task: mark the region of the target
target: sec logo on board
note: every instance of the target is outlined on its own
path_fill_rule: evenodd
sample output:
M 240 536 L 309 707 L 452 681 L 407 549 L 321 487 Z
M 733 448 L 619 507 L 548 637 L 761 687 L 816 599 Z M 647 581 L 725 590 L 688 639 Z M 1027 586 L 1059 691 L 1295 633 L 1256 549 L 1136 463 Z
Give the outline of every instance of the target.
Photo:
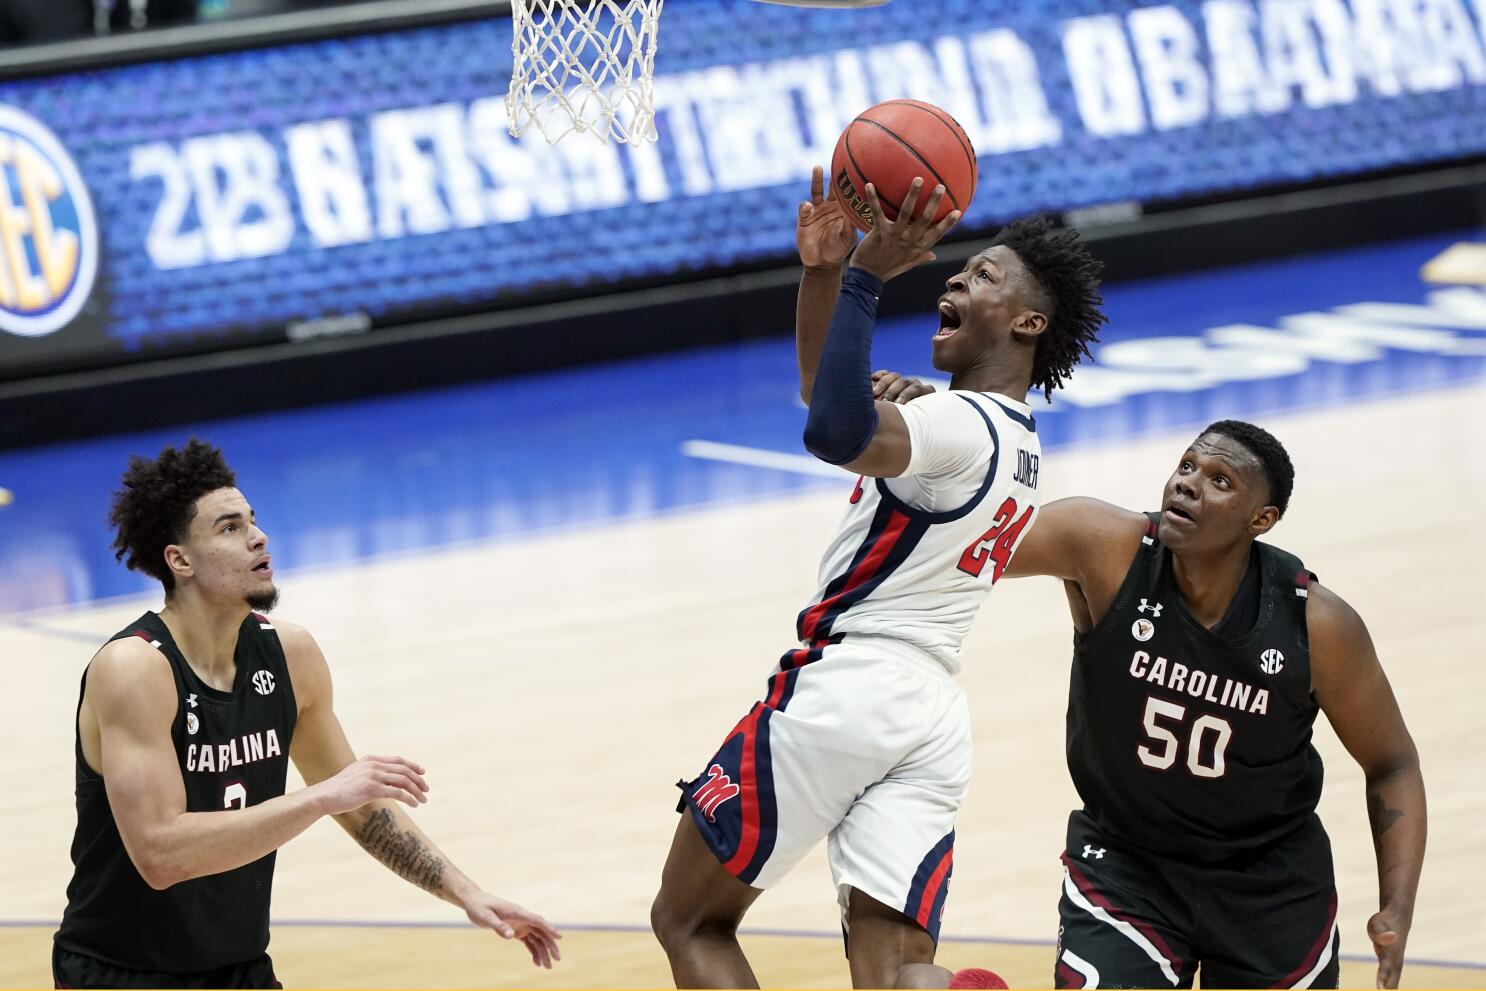
M 98 229 L 91 200 L 79 171 L 51 131 L 35 118 L 12 107 L 0 106 L 0 225 L 0 330 L 24 337 L 44 336 L 63 328 L 77 315 L 93 288 L 98 258 Z

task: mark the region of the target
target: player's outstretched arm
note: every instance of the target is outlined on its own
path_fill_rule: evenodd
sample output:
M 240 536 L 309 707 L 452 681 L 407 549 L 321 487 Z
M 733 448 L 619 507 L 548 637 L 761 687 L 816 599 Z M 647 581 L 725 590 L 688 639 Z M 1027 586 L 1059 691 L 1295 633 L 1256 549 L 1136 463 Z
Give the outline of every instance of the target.
M 874 228 L 856 248 L 830 323 L 809 397 L 809 412 L 804 438 L 806 448 L 820 459 L 873 477 L 897 477 L 909 466 L 911 450 L 907 426 L 895 404 L 875 401 L 871 382 L 870 351 L 878 298 L 886 281 L 935 257 L 931 250 L 960 217 L 956 210 L 936 224 L 931 221 L 944 195 L 944 186 L 935 187 L 922 211 L 915 210 L 924 182 L 915 178 L 894 222 L 884 216 L 875 188 L 869 184 L 866 191 L 874 213 Z
M 1417 751 L 1363 621 L 1345 601 L 1315 582 L 1309 588 L 1306 610 L 1314 693 L 1339 738 L 1365 772 L 1367 806 L 1377 859 L 1380 907 L 1366 925 L 1378 959 L 1377 988 L 1395 988 L 1399 985 L 1426 843 L 1427 819 L 1425 791 Z
M 1101 567 L 1123 575 L 1139 537 L 1145 532 L 1147 521 L 1144 515 L 1089 497 L 1072 497 L 1054 501 L 1042 507 L 1033 525 L 1023 535 L 1003 577 L 1049 576 L 1083 584 L 1091 577 L 1090 568 Z
M 549 968 L 560 957 L 557 942 L 562 937 L 544 917 L 483 890 L 448 859 L 393 801 L 378 800 L 340 811 L 335 820 L 372 856 L 402 878 L 461 908 L 475 925 L 492 930 L 504 938 L 520 940 L 526 947 L 534 964 Z M 327 663 L 314 638 L 301 626 L 275 621 L 288 661 L 300 710 L 290 753 L 307 784 L 330 780 L 359 764 L 333 709 L 333 687 Z
M 411 770 L 391 763 L 371 774 L 368 770 L 242 809 L 187 813 L 185 791 L 170 731 L 179 703 L 167 662 L 154 649 L 135 637 L 109 643 L 88 668 L 85 720 L 96 721 L 100 772 L 125 849 L 145 882 L 158 891 L 190 879 L 228 871 L 260 859 L 293 838 L 322 816 L 358 806 L 376 796 L 393 796 L 412 803 L 421 801 L 421 784 Z
M 796 330 L 801 400 L 809 404 L 820 356 L 841 289 L 843 262 L 856 243 L 856 232 L 839 201 L 825 195 L 823 169 L 817 165 L 812 172 L 810 201 L 800 204 L 797 220 L 796 239 L 803 270 L 797 297 Z

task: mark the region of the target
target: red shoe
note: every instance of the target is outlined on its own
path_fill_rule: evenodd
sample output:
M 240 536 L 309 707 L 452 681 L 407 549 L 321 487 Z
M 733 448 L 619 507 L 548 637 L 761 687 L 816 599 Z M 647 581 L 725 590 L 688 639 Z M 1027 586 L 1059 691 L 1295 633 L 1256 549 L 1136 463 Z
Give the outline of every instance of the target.
M 965 968 L 954 973 L 948 986 L 952 989 L 1004 989 L 1009 988 L 1004 979 L 994 972 L 983 968 Z

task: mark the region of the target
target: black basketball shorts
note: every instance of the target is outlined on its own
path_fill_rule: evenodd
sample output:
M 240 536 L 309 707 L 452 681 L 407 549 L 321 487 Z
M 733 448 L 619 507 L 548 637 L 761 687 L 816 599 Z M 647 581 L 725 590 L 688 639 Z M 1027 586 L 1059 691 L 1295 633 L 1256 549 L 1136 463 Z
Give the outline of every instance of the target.
M 52 961 L 55 988 L 282 988 L 274 974 L 271 958 L 265 953 L 255 959 L 202 972 L 172 973 L 134 970 L 118 967 L 93 957 L 63 949 L 54 944 Z
M 1124 845 L 1104 834 L 1081 810 L 1070 817 L 1063 860 L 1066 872 L 1059 905 L 1060 923 L 1054 978 L 1056 988 L 1190 988 L 1200 968 L 1203 986 L 1226 988 L 1337 988 L 1339 979 L 1337 905 L 1329 840 L 1316 817 L 1264 851 L 1233 865 L 1202 865 L 1176 861 Z

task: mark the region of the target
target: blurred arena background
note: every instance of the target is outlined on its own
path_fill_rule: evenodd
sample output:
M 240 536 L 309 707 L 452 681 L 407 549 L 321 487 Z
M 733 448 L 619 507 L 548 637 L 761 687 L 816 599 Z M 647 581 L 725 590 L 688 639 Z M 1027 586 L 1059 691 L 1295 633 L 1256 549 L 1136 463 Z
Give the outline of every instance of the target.
M 49 947 L 69 874 L 73 721 L 79 673 L 104 637 L 159 600 L 158 587 L 113 562 L 103 517 L 127 458 L 197 434 L 223 447 L 270 538 L 285 595 L 279 612 L 315 632 L 331 661 L 342 719 L 360 752 L 400 752 L 429 766 L 434 798 L 415 818 L 481 884 L 545 912 L 568 931 L 563 965 L 549 974 L 381 868 L 324 822 L 280 853 L 271 950 L 284 981 L 299 986 L 661 986 L 670 978 L 646 919 L 674 822 L 675 789 L 753 699 L 781 651 L 852 480 L 803 454 L 792 345 L 794 208 L 846 122 L 874 101 L 907 96 L 943 105 L 963 124 L 980 153 L 980 194 L 938 261 L 888 288 L 874 364 L 929 378 L 936 287 L 1006 219 L 1047 210 L 1080 227 L 1108 266 L 1105 343 L 1050 405 L 1035 397 L 1050 497 L 1087 493 L 1144 509 L 1196 428 L 1229 415 L 1259 421 L 1289 446 L 1297 468 L 1295 499 L 1274 541 L 1298 554 L 1367 619 L 1421 751 L 1433 821 L 1405 985 L 1486 987 L 1486 872 L 1480 852 L 1486 761 L 1475 735 L 1485 686 L 1478 568 L 1486 549 L 1486 7 L 1477 0 L 903 0 L 866 10 L 803 10 L 736 0 L 669 0 L 661 21 L 655 88 L 659 142 L 637 146 L 508 137 L 503 99 L 511 68 L 509 4 L 449 1 L 0 3 L 0 37 L 40 43 L 0 50 L 0 722 L 10 775 L 0 801 L 0 986 L 50 986 Z M 1061 754 L 1070 631 L 1054 582 L 1003 582 L 968 642 L 964 676 L 977 720 L 977 779 L 961 824 L 942 960 L 997 968 L 1017 986 L 1050 983 L 1063 822 L 1074 801 Z M 847 976 L 823 853 L 757 905 L 747 930 L 766 985 L 842 986 Z M 1377 895 L 1359 773 L 1321 720 L 1316 735 L 1330 775 L 1322 810 L 1336 849 L 1346 984 L 1372 986 L 1364 924 Z

